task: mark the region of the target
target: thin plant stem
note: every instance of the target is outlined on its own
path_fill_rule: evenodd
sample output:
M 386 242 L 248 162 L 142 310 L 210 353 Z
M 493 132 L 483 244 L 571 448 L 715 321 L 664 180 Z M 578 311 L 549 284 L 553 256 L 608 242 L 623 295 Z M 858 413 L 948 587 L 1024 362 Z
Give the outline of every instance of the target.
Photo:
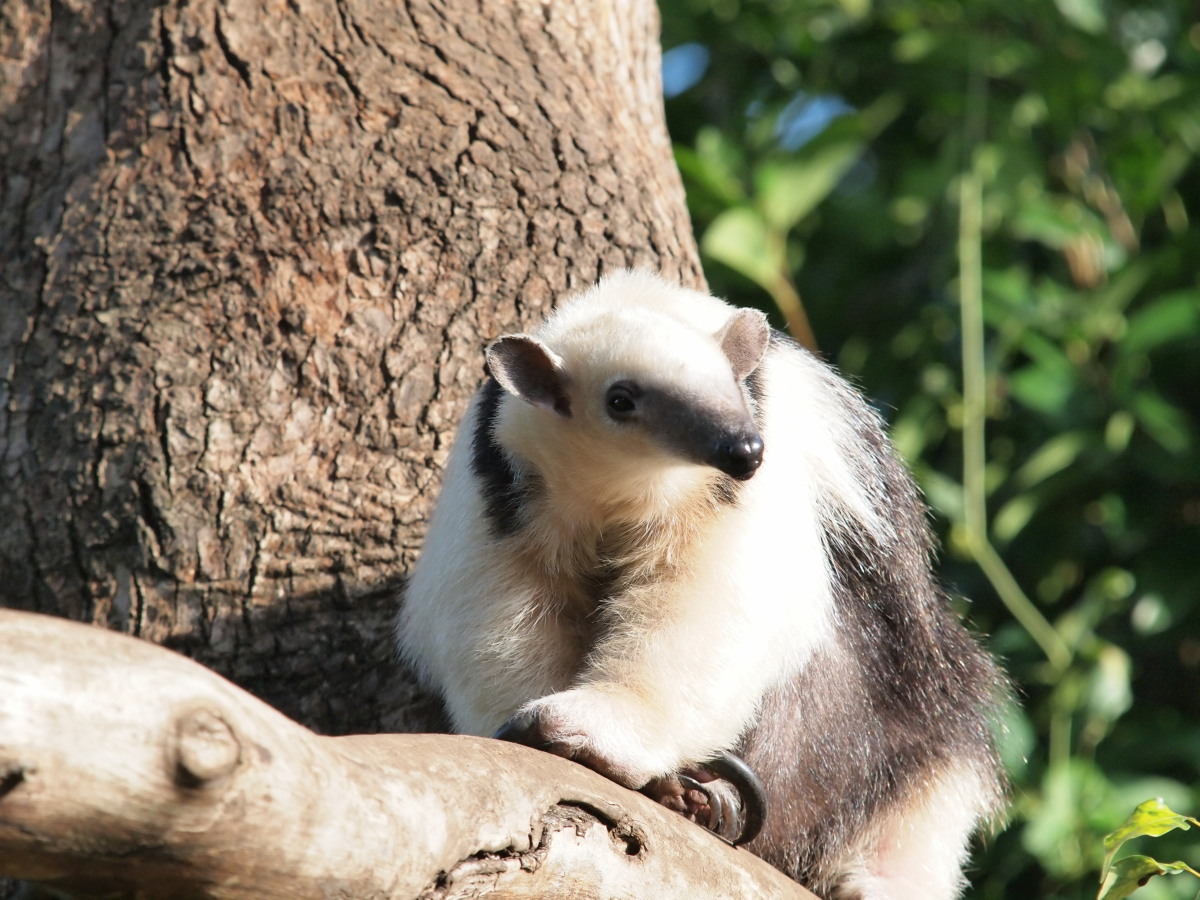
M 986 456 L 987 375 L 984 342 L 982 272 L 983 185 L 977 150 L 982 137 L 986 99 L 986 82 L 978 60 L 974 61 L 970 78 L 967 123 L 967 161 L 960 179 L 960 209 L 958 247 L 963 389 L 963 521 L 966 547 L 1014 618 L 1022 625 L 1041 649 L 1056 672 L 1063 672 L 1071 662 L 1072 652 L 1059 633 L 1030 600 L 990 542 L 987 511 Z

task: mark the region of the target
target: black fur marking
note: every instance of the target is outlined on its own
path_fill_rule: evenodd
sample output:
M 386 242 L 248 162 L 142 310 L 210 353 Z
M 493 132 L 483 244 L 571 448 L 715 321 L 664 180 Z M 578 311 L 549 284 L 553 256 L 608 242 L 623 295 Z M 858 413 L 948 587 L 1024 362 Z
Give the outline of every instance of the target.
M 473 472 L 479 480 L 492 532 L 496 537 L 507 537 L 519 531 L 523 523 L 522 513 L 529 499 L 529 484 L 520 482 L 505 453 L 493 436 L 493 427 L 504 390 L 494 378 L 489 376 L 481 385 L 478 415 L 472 441 L 471 463 Z
M 710 489 L 713 500 L 717 505 L 730 506 L 736 505 L 739 499 L 740 489 L 742 483 L 726 475 L 722 475 L 713 481 Z
M 621 585 L 627 581 L 628 568 L 615 561 L 614 548 L 611 543 L 602 538 L 597 547 L 598 562 L 595 568 L 579 573 L 579 580 L 590 602 L 587 616 L 593 623 L 592 628 L 611 597 L 618 593 Z

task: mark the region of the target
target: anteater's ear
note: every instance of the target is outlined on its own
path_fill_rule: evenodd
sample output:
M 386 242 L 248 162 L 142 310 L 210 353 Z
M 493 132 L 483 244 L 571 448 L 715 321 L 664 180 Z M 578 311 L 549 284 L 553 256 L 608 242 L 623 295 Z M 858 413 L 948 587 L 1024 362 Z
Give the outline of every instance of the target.
M 758 366 L 768 346 L 770 333 L 766 315 L 760 311 L 742 308 L 737 310 L 716 335 L 722 350 L 729 361 L 737 380 L 741 381 Z
M 570 400 L 566 389 L 567 377 L 562 359 L 543 343 L 530 335 L 517 334 L 501 336 L 487 348 L 486 357 L 489 372 L 505 390 L 517 397 L 561 417 L 571 417 Z

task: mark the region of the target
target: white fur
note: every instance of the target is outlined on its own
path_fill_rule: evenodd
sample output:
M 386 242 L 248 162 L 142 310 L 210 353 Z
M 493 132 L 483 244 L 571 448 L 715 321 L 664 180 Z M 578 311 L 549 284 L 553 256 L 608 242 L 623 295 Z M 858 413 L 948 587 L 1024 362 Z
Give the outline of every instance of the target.
M 467 413 L 450 457 L 442 494 L 397 627 L 402 655 L 443 695 L 456 730 L 489 735 L 519 709 L 536 709 L 564 742 L 612 761 L 614 777 L 635 786 L 731 747 L 755 715 L 759 699 L 770 686 L 802 666 L 830 629 L 831 577 L 821 535 L 833 517 L 868 530 L 885 531 L 841 449 L 855 440 L 839 399 L 840 384 L 820 363 L 792 348 L 771 348 L 761 364 L 766 394 L 763 465 L 743 484 L 737 505 L 699 514 L 715 470 L 680 460 L 651 441 L 628 441 L 600 413 L 604 387 L 619 378 L 653 376 L 725 405 L 742 403 L 740 391 L 715 336 L 735 312 L 727 303 L 640 272 L 623 272 L 564 304 L 536 334 L 570 373 L 574 414 L 569 420 L 506 395 L 494 434 L 520 470 L 538 473 L 550 498 L 534 526 L 516 539 L 497 540 L 489 535 L 481 494 L 469 461 L 479 401 Z M 660 565 L 658 578 L 610 599 L 616 621 L 581 665 L 565 630 L 584 598 L 564 576 L 592 564 L 602 530 L 643 527 Z
M 531 337 L 519 337 L 499 363 L 521 367 L 524 353 L 543 354 L 530 402 L 503 395 L 492 432 L 519 478 L 537 482 L 534 516 L 510 536 L 495 536 L 471 459 L 482 399 L 472 401 L 450 455 L 440 498 L 396 627 L 401 654 L 444 699 L 455 730 L 489 736 L 517 711 L 533 711 L 558 750 L 585 760 L 602 760 L 604 773 L 634 788 L 730 749 L 756 718 L 763 695 L 801 670 L 817 649 L 831 644 L 835 613 L 828 535 L 869 532 L 874 546 L 896 545 L 887 498 L 868 494 L 885 489 L 862 451 L 861 403 L 848 386 L 816 359 L 787 344 L 771 344 L 755 373 L 763 388 L 763 462 L 729 505 L 713 499 L 716 469 L 688 461 L 654 435 L 623 427 L 604 414 L 604 393 L 616 381 L 654 382 L 703 401 L 706 410 L 746 418 L 745 398 L 730 361 L 754 358 L 721 348 L 735 309 L 715 297 L 678 287 L 645 272 L 621 272 L 567 302 Z M 996 778 L 982 758 L 947 763 L 941 771 L 916 773 L 914 787 L 820 867 L 834 896 L 867 900 L 951 900 L 960 893 L 968 837 L 998 801 Z M 589 594 L 587 578 L 608 564 L 626 574 L 601 601 Z M 543 392 L 545 371 L 567 398 Z M 805 698 L 797 697 L 796 715 L 804 717 Z

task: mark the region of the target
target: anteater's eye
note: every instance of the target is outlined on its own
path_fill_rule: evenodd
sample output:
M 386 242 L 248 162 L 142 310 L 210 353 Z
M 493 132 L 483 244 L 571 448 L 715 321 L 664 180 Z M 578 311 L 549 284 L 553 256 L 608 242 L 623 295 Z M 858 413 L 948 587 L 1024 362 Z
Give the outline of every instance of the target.
M 640 393 L 636 386 L 628 382 L 617 382 L 608 389 L 605 401 L 607 411 L 611 418 L 620 420 L 628 418 L 637 410 L 637 399 Z

